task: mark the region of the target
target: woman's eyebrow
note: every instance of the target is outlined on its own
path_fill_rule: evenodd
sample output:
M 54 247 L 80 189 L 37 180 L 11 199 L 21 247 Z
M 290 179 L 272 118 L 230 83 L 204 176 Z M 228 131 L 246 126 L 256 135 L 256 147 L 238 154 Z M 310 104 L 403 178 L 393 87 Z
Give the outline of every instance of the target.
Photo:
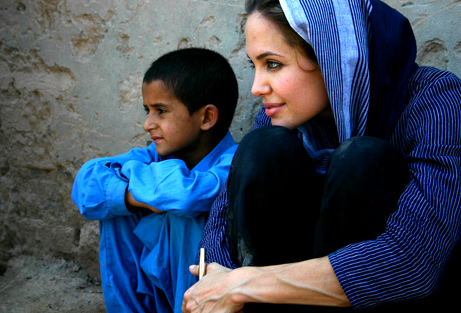
M 268 51 L 263 53 L 262 53 L 257 56 L 256 59 L 256 60 L 260 60 L 269 56 L 274 56 L 283 57 L 283 56 L 273 52 Z M 247 53 L 247 57 L 250 59 L 251 59 L 248 55 Z

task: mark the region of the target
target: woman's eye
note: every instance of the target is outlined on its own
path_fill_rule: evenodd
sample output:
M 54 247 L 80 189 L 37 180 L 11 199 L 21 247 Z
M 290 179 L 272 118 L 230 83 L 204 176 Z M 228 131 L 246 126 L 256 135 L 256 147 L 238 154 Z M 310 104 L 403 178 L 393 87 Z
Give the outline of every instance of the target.
M 267 64 L 268 68 L 271 69 L 275 69 L 281 66 L 282 65 L 278 62 L 272 61 L 268 61 Z
M 269 70 L 274 69 L 276 69 L 282 66 L 282 64 L 280 62 L 268 60 L 267 62 L 266 60 L 266 65 Z M 250 59 L 248 60 L 249 66 L 253 69 L 255 69 L 255 65 L 253 61 Z

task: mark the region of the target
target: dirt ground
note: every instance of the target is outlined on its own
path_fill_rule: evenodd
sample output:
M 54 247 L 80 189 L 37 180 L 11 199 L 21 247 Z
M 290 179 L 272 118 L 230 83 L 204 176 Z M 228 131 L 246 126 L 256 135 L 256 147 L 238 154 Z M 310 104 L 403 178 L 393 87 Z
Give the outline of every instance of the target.
M 106 312 L 103 299 L 102 288 L 100 282 L 91 278 L 77 265 L 71 261 L 61 260 L 39 260 L 30 256 L 20 256 L 9 260 L 6 271 L 0 277 L 0 313 L 39 313 L 58 312 L 101 313 Z

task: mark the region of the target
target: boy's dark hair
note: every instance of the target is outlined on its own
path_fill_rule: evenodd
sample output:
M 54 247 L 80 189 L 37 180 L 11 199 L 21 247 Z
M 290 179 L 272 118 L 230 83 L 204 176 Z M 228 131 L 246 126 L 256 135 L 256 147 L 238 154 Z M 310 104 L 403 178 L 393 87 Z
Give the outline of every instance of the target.
M 216 52 L 202 48 L 187 48 L 170 52 L 155 60 L 145 74 L 143 83 L 148 84 L 156 80 L 161 80 L 179 100 L 186 105 L 191 115 L 202 107 L 208 104 L 213 104 L 219 109 L 219 117 L 216 126 L 222 132 L 227 131 L 232 121 L 238 99 L 238 84 L 234 73 L 228 61 L 222 56 Z

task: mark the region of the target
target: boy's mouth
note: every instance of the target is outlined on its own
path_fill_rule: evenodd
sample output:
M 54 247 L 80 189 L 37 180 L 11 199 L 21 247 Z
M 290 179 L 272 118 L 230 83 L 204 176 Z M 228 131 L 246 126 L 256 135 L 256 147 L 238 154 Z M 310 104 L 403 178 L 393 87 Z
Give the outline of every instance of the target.
M 162 137 L 158 136 L 151 136 L 152 141 L 157 144 L 157 143 L 163 139 Z

